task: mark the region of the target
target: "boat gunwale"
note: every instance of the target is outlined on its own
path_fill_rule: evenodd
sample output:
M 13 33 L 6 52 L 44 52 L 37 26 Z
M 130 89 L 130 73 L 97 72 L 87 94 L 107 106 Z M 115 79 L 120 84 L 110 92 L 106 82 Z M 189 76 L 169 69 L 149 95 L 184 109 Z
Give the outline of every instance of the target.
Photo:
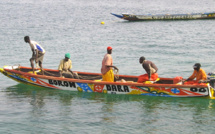
M 122 13 L 123 17 L 125 15 L 140 16 L 178 16 L 193 15 L 204 15 L 215 14 L 215 12 L 210 12 L 206 13 L 190 13 L 176 14 L 138 14 L 126 13 Z M 112 14 L 114 14 L 113 12 Z M 117 13 L 116 15 L 118 15 Z

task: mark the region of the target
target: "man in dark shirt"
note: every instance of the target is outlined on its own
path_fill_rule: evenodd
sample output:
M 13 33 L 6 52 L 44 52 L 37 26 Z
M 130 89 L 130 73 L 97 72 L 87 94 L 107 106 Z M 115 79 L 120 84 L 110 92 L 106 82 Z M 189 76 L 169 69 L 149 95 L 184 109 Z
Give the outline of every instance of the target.
M 146 74 L 140 75 L 138 78 L 138 83 L 141 83 L 148 80 L 150 81 L 152 81 L 150 80 L 155 81 L 158 77 L 157 71 L 158 69 L 154 63 L 145 59 L 146 58 L 142 56 L 141 58 L 140 56 L 139 62 L 145 70 L 146 72 Z

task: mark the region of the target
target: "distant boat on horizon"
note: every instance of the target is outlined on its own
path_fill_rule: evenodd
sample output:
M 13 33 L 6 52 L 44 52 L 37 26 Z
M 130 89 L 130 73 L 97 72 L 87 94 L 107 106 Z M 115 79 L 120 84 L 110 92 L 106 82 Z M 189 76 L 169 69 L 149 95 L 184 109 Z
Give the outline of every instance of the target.
M 152 14 L 138 15 L 126 13 L 122 13 L 122 15 L 117 14 L 113 13 L 110 13 L 113 15 L 119 18 L 130 21 L 144 21 L 161 20 L 189 20 L 206 19 L 215 19 L 215 12 L 210 12 L 206 13 L 196 13 L 180 14 Z

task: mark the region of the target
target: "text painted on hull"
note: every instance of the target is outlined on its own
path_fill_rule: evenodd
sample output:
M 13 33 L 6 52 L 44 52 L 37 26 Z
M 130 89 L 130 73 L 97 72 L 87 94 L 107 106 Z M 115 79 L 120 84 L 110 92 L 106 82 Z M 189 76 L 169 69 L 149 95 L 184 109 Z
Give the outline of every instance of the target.
M 107 91 L 120 92 L 130 92 L 129 89 L 129 87 L 124 85 L 125 86 L 117 85 L 106 85 Z
M 60 86 L 67 87 L 72 87 L 76 88 L 76 86 L 74 82 L 63 81 L 55 80 L 48 80 L 49 82 L 49 84 Z

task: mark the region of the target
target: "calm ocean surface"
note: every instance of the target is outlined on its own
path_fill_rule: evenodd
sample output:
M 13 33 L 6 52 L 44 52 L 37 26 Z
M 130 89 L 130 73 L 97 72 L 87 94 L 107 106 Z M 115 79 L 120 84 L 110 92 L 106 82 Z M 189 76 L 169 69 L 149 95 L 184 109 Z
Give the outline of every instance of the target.
M 109 13 L 159 14 L 211 12 L 215 10 L 215 0 L 183 0 L 179 1 L 173 0 L 110 0 L 104 1 L 91 0 L 0 0 L 0 67 L 7 65 L 15 65 L 30 66 L 29 59 L 31 56 L 31 51 L 29 45 L 24 42 L 23 37 L 28 35 L 34 40 L 41 44 L 46 50 L 43 66 L 45 68 L 57 69 L 59 63 L 66 53 L 70 51 L 73 63 L 73 70 L 91 72 L 100 72 L 101 62 L 106 50 L 106 46 L 113 46 L 113 62 L 119 69 L 119 74 L 138 75 L 145 73 L 139 62 L 139 57 L 144 56 L 155 63 L 159 69 L 158 73 L 160 77 L 172 77 L 181 76 L 185 78 L 189 77 L 193 72 L 192 66 L 197 62 L 201 63 L 203 68 L 207 73 L 215 71 L 215 61 L 214 57 L 215 41 L 215 20 L 168 21 L 129 22 L 114 17 Z M 159 134 L 180 133 L 184 134 L 197 133 L 214 133 L 215 129 L 215 101 L 213 100 L 198 98 L 172 98 L 140 96 L 112 95 L 93 93 L 88 93 L 61 91 L 35 87 L 20 84 L 0 74 L 0 133 L 3 134 L 73 134 L 120 134 L 124 133 L 133 134 Z M 102 20 L 105 24 L 101 25 Z

